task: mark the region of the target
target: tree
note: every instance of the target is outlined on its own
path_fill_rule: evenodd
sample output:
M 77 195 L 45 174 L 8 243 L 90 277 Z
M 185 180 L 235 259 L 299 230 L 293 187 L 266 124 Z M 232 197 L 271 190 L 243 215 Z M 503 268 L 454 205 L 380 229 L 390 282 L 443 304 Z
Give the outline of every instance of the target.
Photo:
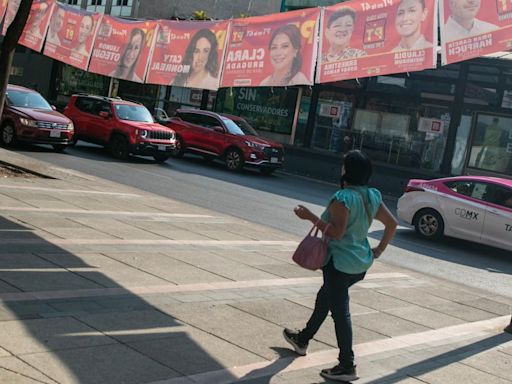
M 0 46 L 0 117 L 2 114 L 5 101 L 5 97 L 16 46 L 28 19 L 33 0 L 21 0 L 17 14 L 6 32 L 6 34 Z

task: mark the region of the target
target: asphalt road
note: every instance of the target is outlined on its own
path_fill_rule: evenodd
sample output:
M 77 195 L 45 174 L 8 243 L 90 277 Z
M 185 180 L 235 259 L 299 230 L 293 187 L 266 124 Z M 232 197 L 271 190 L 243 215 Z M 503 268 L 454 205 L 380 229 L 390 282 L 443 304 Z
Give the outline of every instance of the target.
M 332 193 L 336 191 L 337 186 L 278 172 L 271 176 L 264 176 L 255 171 L 246 171 L 239 173 L 228 172 L 221 163 L 206 161 L 198 157 L 187 156 L 183 159 L 171 159 L 163 164 L 156 164 L 151 158 L 133 157 L 123 162 L 110 158 L 102 148 L 80 142 L 75 148 L 68 149 L 65 153 L 55 153 L 47 146 L 29 146 L 17 149 L 20 153 L 65 168 L 71 169 L 164 196 L 182 201 L 301 236 L 309 229 L 306 223 L 296 218 L 292 211 L 297 204 L 305 204 L 319 215 Z M 446 238 L 438 242 L 428 242 L 418 238 L 412 229 L 401 225 L 393 242 L 396 247 L 387 251 L 383 257 L 391 263 L 455 282 L 512 297 L 512 255 L 506 251 L 465 241 Z M 378 238 L 382 229 L 379 223 L 374 223 L 370 237 Z M 395 209 L 395 199 L 386 199 L 391 209 Z

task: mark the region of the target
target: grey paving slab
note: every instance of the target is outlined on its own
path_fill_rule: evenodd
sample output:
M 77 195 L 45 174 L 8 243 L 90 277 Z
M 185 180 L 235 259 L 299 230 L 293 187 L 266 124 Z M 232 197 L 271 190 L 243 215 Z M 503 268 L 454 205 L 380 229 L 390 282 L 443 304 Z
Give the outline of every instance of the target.
M 431 294 L 422 289 L 414 288 L 378 288 L 377 291 L 388 296 L 392 297 L 418 305 L 423 306 L 441 304 L 445 304 L 449 302 L 449 300 Z
M 310 271 L 299 267 L 293 264 L 284 263 L 282 264 L 258 265 L 257 268 L 261 270 L 279 277 L 285 278 L 289 278 L 308 277 L 320 276 L 319 272 L 314 271 Z
M 19 214 L 19 213 L 12 216 L 15 217 L 26 225 L 30 225 L 32 227 L 36 227 L 40 229 L 53 228 L 53 229 L 68 228 L 77 228 L 82 227 L 82 224 L 76 222 L 66 217 L 60 217 L 53 215 L 36 215 L 32 214 L 30 215 L 25 213 Z
M 169 368 L 164 366 L 124 345 L 117 344 L 85 348 L 69 349 L 60 353 L 36 353 L 24 356 L 25 360 L 31 365 L 44 372 L 59 383 L 76 384 L 119 383 L 130 384 L 138 384 L 181 376 Z
M 35 384 L 42 383 L 41 381 L 37 380 L 31 378 L 16 372 L 3 368 L 0 367 L 0 382 L 4 383 L 17 384 Z
M 379 310 L 388 309 L 409 307 L 411 304 L 405 301 L 397 299 L 393 297 L 373 291 L 369 290 L 359 290 L 351 289 L 350 294 L 351 302 L 359 304 L 372 309 Z
M 210 252 L 231 260 L 248 265 L 252 266 L 265 265 L 282 264 L 281 260 L 266 255 L 260 252 L 252 252 L 246 251 L 242 249 L 228 249 L 218 250 L 212 249 Z
M 315 304 L 316 294 L 307 296 L 287 298 L 288 301 L 294 302 L 308 308 L 313 309 Z M 356 303 L 351 301 L 350 306 L 350 311 L 352 316 L 356 316 L 364 314 L 374 313 L 378 313 L 379 311 Z M 317 289 L 320 287 L 318 285 Z
M 465 305 L 460 304 L 456 302 L 450 302 L 445 304 L 440 304 L 428 306 L 431 309 L 437 312 L 443 313 L 448 315 L 454 317 L 461 319 L 465 321 L 476 321 L 488 319 L 496 316 L 495 314 L 491 313 L 472 307 Z
M 56 264 L 53 263 L 37 255 L 30 253 L 12 253 L 3 255 L 0 259 L 0 269 L 14 269 L 12 270 L 21 269 L 47 269 L 56 268 Z
M 38 383 L 55 384 L 55 382 L 43 373 L 32 367 L 19 358 L 14 356 L 0 357 L 0 368 L 3 368 L 0 372 L 0 382 L 5 383 L 17 383 L 21 384 L 30 383 Z
M 21 302 L 17 302 L 13 301 L 5 304 L 5 306 L 13 316 L 12 320 L 13 319 L 23 319 L 28 317 L 37 318 L 40 314 L 53 313 L 57 312 L 57 310 L 53 308 L 45 302 L 35 301 Z
M 496 314 L 496 316 L 503 315 L 512 315 L 512 300 L 509 300 L 507 304 L 488 298 L 483 297 L 473 300 L 465 301 L 461 302 L 461 304 L 480 309 L 484 311 Z
M 427 331 L 429 328 L 423 326 L 401 318 L 383 313 L 377 314 L 365 314 L 353 318 L 353 324 L 390 337 Z
M 89 228 L 83 227 L 71 228 L 47 228 L 46 231 L 53 235 L 61 238 L 70 239 L 106 239 L 115 239 L 116 237 L 107 233 Z
M 441 285 L 429 287 L 428 292 L 433 295 L 435 295 L 444 299 L 457 302 L 470 301 L 479 297 L 476 295 L 483 296 L 486 294 L 484 292 L 477 290 L 470 290 L 459 286 L 454 289 L 455 287 L 452 285 L 447 284 L 447 286 L 441 286 Z
M 27 271 L 6 271 L 0 272 L 0 279 L 23 291 L 35 291 L 58 290 L 85 289 L 100 288 L 101 286 L 91 281 L 66 270 L 45 272 L 42 270 L 37 272 Z
M 415 306 L 409 306 L 411 307 L 389 309 L 383 311 L 394 316 L 402 318 L 429 328 L 436 329 L 459 324 L 464 324 L 463 320 L 424 308 Z
M 143 354 L 150 357 L 154 360 L 182 374 L 189 375 L 232 367 L 246 365 L 263 361 L 261 357 L 211 334 L 187 326 L 182 332 L 174 332 L 167 337 L 161 339 L 148 341 L 130 342 L 129 346 Z
M 512 383 L 512 360 L 511 356 L 497 350 L 491 350 L 464 359 L 460 362 L 498 377 L 508 380 Z
M 73 221 L 90 228 L 107 233 L 117 238 L 124 239 L 130 239 L 161 240 L 166 238 L 147 231 L 143 230 L 128 224 L 126 224 L 114 219 L 104 218 L 98 218 L 82 217 L 80 218 L 74 218 Z
M 462 383 L 467 384 L 479 384 L 483 383 L 490 384 L 510 384 L 510 381 L 492 375 L 464 364 L 455 363 L 444 367 L 439 368 L 430 372 L 416 375 L 414 377 L 422 381 L 432 384 Z
M 72 348 L 81 347 L 102 345 L 115 343 L 114 340 L 103 335 L 94 329 L 89 327 L 70 317 L 63 318 L 43 319 L 16 321 L 8 321 L 0 322 L 0 346 L 13 354 L 20 355 L 45 351 L 53 351 Z

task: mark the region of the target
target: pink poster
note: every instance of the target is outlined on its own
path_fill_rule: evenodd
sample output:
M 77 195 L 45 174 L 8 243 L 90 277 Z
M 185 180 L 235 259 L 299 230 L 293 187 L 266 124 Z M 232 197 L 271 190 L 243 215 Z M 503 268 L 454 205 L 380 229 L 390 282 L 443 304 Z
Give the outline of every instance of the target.
M 436 67 L 437 23 L 437 0 L 386 0 L 376 1 L 354 0 L 324 8 L 321 19 L 321 27 L 320 50 L 316 82 L 322 83 L 387 74 L 416 71 Z
M 18 43 L 35 51 L 40 52 L 42 48 L 52 10 L 55 4 L 55 2 L 51 0 L 41 0 L 33 2 L 27 22 Z
M 314 72 L 317 50 L 317 30 L 320 11 L 319 7 L 271 15 L 238 19 L 232 21 L 224 65 L 221 85 L 225 87 L 276 86 L 311 85 L 314 81 Z
M 470 59 L 492 53 L 512 49 L 512 0 L 489 0 L 485 1 L 479 0 L 441 0 L 440 6 L 442 59 L 443 65 Z
M 2 31 L 2 35 L 6 36 L 5 35 L 5 34 L 8 28 L 14 19 L 17 13 L 21 0 L 8 0 L 6 9 L 5 13 L 5 17 L 3 22 Z
M 222 64 L 229 25 L 229 21 L 177 21 L 159 20 L 159 27 L 146 81 L 153 84 L 170 85 L 192 88 L 216 90 L 219 86 Z
M 51 18 L 44 51 L 45 55 L 81 69 L 86 70 L 88 66 L 89 59 L 102 15 L 98 13 L 91 13 L 57 3 Z
M 6 11 L 7 5 L 8 0 L 0 0 L 0 21 L 2 21 L 4 17 Z
M 138 82 L 143 82 L 144 80 L 157 26 L 157 21 L 128 21 L 124 19 L 108 16 L 104 16 L 101 22 L 94 45 L 94 47 L 89 66 L 89 71 L 103 75 Z

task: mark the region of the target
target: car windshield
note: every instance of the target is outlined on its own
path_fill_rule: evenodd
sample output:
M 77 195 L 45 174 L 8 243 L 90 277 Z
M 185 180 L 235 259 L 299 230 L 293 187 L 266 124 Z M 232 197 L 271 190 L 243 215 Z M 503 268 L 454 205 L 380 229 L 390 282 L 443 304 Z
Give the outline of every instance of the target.
M 227 118 L 223 118 L 223 121 L 227 128 L 229 132 L 230 133 L 236 135 L 247 135 L 258 136 L 257 132 L 255 131 L 253 127 L 248 124 L 245 120 L 232 120 Z
M 116 103 L 115 108 L 116 114 L 120 120 L 124 120 L 140 122 L 152 123 L 154 122 L 153 118 L 147 108 L 141 105 L 117 104 Z
M 31 92 L 16 90 L 7 90 L 6 97 L 9 105 L 16 107 L 31 108 L 35 109 L 52 110 L 50 105 L 39 93 L 35 92 Z

